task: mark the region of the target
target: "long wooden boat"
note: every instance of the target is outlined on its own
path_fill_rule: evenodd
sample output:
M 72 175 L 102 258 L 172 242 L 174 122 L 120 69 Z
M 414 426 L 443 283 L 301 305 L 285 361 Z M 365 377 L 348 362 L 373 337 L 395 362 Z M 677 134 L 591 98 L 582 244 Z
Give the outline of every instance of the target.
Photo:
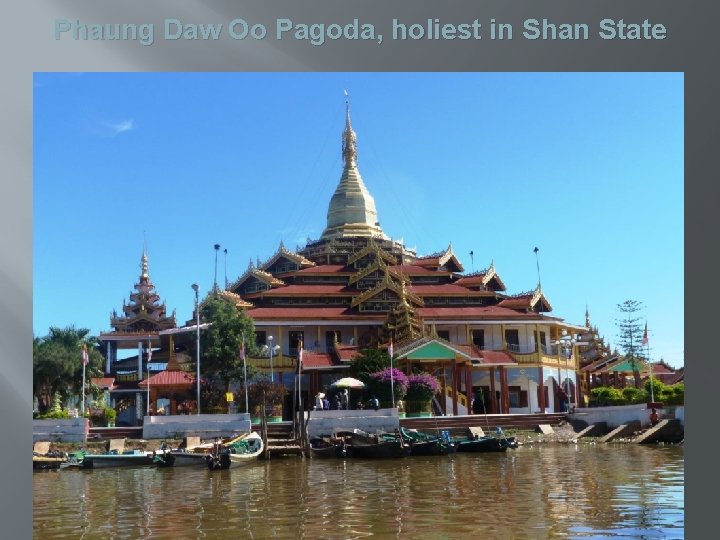
M 368 459 L 387 458 L 396 458 L 408 456 L 411 452 L 411 447 L 409 443 L 403 439 L 399 433 L 381 433 L 376 435 L 372 435 L 359 429 L 340 431 L 336 433 L 336 437 L 342 437 L 346 442 L 348 454 L 354 458 L 364 458 Z
M 349 451 L 348 446 L 343 438 L 336 439 L 331 437 L 316 437 L 310 440 L 310 455 L 315 458 L 339 458 L 348 457 Z
M 471 436 L 466 439 L 454 439 L 458 452 L 505 452 L 509 449 L 514 449 L 518 447 L 518 443 L 514 437 L 506 437 L 501 428 L 497 428 L 496 432 L 492 435 L 476 436 Z
M 56 470 L 60 468 L 63 463 L 67 462 L 68 458 L 67 454 L 60 452 L 49 452 L 43 455 L 33 454 L 33 471 L 50 470 Z
M 154 453 L 141 450 L 129 450 L 124 452 L 97 454 L 85 454 L 80 463 L 81 468 L 92 469 L 112 467 L 139 466 L 150 466 L 154 464 Z
M 457 445 L 452 441 L 447 432 L 437 435 L 433 435 L 415 430 L 401 428 L 401 433 L 404 439 L 410 443 L 412 456 L 445 455 L 457 452 Z
M 207 465 L 210 470 L 217 470 L 235 468 L 243 466 L 256 461 L 263 451 L 264 445 L 261 437 L 258 433 L 250 432 L 241 435 L 229 443 L 217 443 L 207 458 Z

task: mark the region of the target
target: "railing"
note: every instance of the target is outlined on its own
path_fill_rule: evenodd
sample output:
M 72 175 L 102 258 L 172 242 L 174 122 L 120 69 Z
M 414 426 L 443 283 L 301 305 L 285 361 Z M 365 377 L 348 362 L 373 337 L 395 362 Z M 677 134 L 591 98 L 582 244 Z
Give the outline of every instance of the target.
M 468 404 L 466 396 L 458 391 L 457 395 L 457 399 L 458 403 L 464 407 L 469 410 Z M 446 386 L 445 385 L 444 390 L 446 397 L 452 399 L 452 387 Z
M 526 345 L 522 345 L 511 343 L 506 343 L 506 347 L 508 351 L 521 354 L 527 354 L 536 352 L 535 347 L 532 348 Z
M 550 356 L 557 356 L 558 352 L 558 349 L 556 345 L 550 345 L 549 347 L 543 344 L 541 346 L 541 350 L 543 354 Z

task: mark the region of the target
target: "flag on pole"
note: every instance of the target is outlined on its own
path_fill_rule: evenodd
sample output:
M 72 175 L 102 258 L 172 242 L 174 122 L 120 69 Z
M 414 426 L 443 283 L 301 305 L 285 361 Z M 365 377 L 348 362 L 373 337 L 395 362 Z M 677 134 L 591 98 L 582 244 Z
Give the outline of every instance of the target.
M 83 366 L 87 366 L 89 362 L 89 356 L 86 344 L 83 344 L 82 349 L 82 356 Z
M 303 347 L 303 343 L 301 339 L 299 343 L 298 358 L 298 369 L 302 369 L 303 356 L 304 352 Z
M 148 344 L 148 363 L 151 361 L 152 357 L 152 348 L 150 342 Z M 148 370 L 149 372 L 149 367 Z
M 648 343 L 648 337 L 647 322 L 646 322 L 644 331 L 642 339 L 642 345 L 647 345 Z
M 245 349 L 244 336 L 243 339 L 240 350 L 239 354 L 239 358 L 244 361 L 245 359 Z
M 391 360 L 394 354 L 394 349 L 392 339 L 391 337 L 390 342 L 390 343 L 388 347 L 388 354 L 390 358 Z

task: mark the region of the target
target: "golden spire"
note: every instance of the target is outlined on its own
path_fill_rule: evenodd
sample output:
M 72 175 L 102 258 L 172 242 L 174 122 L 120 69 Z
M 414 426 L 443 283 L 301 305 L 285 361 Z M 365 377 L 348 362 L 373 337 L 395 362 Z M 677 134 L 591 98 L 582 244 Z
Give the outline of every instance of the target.
M 351 124 L 349 106 L 349 98 L 346 90 L 346 119 L 345 128 L 342 135 L 342 150 L 344 165 L 340 181 L 330 201 L 327 216 L 327 226 L 320 238 L 327 239 L 353 237 L 376 237 L 387 238 L 380 227 L 374 200 L 365 185 L 357 167 L 357 138 Z
M 148 263 L 148 259 L 147 252 L 145 244 L 143 248 L 143 253 L 141 259 L 141 273 L 140 278 L 141 282 L 149 280 Z
M 346 101 L 346 122 L 345 129 L 342 135 L 342 152 L 345 164 L 345 168 L 353 167 L 356 165 L 357 153 L 357 138 L 351 124 L 349 105 L 349 95 L 347 91 L 345 91 Z

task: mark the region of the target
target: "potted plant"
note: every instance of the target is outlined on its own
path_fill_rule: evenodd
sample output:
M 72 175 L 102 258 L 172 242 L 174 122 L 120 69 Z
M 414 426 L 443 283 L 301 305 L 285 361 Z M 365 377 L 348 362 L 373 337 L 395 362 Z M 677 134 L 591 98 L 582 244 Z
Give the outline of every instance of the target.
M 396 404 L 405 397 L 408 387 L 408 377 L 400 370 L 393 368 L 386 368 L 384 370 L 370 374 L 368 382 L 368 391 L 370 395 L 375 395 L 379 401 L 381 408 L 385 408 L 392 407 L 393 400 L 391 395 L 394 394 L 394 401 Z M 393 391 L 391 392 L 391 385 Z
M 407 417 L 432 416 L 432 400 L 439 386 L 438 379 L 427 373 L 420 373 L 408 377 L 407 393 L 405 406 Z
M 109 407 L 104 407 L 104 416 L 105 422 L 107 427 L 115 427 L 115 422 L 117 414 L 116 409 Z

